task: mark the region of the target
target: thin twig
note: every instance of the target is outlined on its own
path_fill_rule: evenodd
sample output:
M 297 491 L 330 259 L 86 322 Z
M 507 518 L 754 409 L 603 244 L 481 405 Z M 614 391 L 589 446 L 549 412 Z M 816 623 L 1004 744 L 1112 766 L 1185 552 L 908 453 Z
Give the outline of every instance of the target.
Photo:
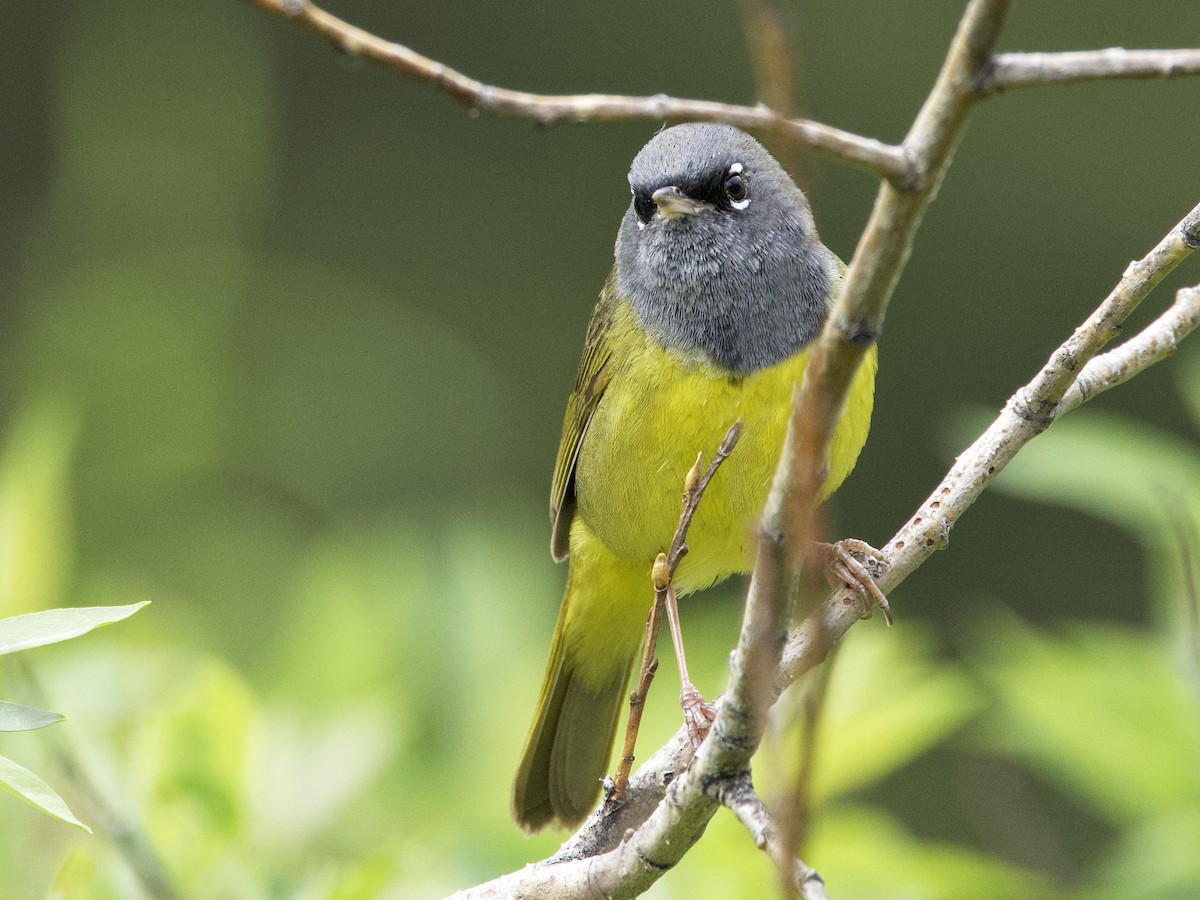
M 1043 426 L 1058 413 L 1060 402 L 1082 369 L 1099 350 L 1118 335 L 1126 318 L 1169 272 L 1200 245 L 1200 203 L 1149 252 L 1151 253 L 1129 265 L 1120 281 L 1096 310 L 1057 351 L 1035 379 L 1014 398 L 1017 414 Z
M 693 473 L 697 473 L 702 457 L 698 456 L 696 465 L 690 470 L 686 481 L 680 519 L 667 556 L 669 580 L 673 580 L 679 564 L 688 551 L 686 536 L 692 520 L 703 494 L 722 463 L 728 458 L 741 436 L 742 425 L 740 419 L 731 425 L 708 466 L 698 478 L 693 478 Z
M 245 0 L 288 19 L 301 28 L 320 37 L 346 54 L 364 59 L 414 81 L 429 85 L 474 112 L 531 118 L 543 126 L 560 122 L 647 121 L 718 121 L 761 132 L 776 134 L 865 172 L 903 184 L 910 180 L 907 159 L 898 147 L 802 118 L 788 118 L 764 106 L 749 106 L 676 98 L 665 95 L 639 96 L 592 94 L 568 95 L 542 95 L 485 84 L 398 43 L 388 41 L 335 17 L 306 0 Z
M 658 660 L 654 655 L 665 602 L 666 587 L 669 583 L 666 578 L 666 555 L 659 552 L 653 571 L 655 601 L 648 615 L 638 680 L 634 690 L 630 695 L 630 710 L 617 772 L 614 778 L 612 796 L 618 800 L 624 798 L 629 782 L 629 777 L 635 757 L 636 742 L 648 692 L 658 666 Z
M 828 900 L 823 881 L 819 874 L 794 855 L 789 843 L 781 838 L 781 832 L 767 807 L 754 789 L 748 772 L 723 782 L 720 794 L 721 803 L 730 810 L 749 832 L 757 847 L 763 850 L 777 867 L 788 895 L 798 897 L 802 900 Z
M 985 96 L 1009 90 L 1056 84 L 1066 84 L 1105 79 L 1163 79 L 1200 74 L 1200 49 L 1159 49 L 1131 50 L 1114 47 L 1100 50 L 1036 53 L 1007 53 L 995 55 L 976 83 L 976 89 Z
M 742 425 L 739 419 L 728 430 L 707 469 L 701 469 L 703 455 L 698 453 L 696 462 L 685 476 L 680 516 L 668 553 L 659 553 L 652 570 L 652 578 L 655 600 L 648 617 L 638 682 L 630 697 L 630 712 L 623 745 L 622 755 L 614 781 L 612 796 L 618 800 L 624 797 L 633 761 L 636 740 L 647 694 L 658 664 L 654 656 L 662 614 L 668 607 L 668 599 L 674 574 L 680 562 L 687 552 L 686 536 L 695 513 L 708 486 L 720 465 L 729 457 L 740 437 Z M 682 652 L 676 653 L 682 660 Z
M 1180 289 L 1172 306 L 1135 336 L 1112 350 L 1094 357 L 1084 367 L 1059 404 L 1058 414 L 1071 410 L 1103 391 L 1125 382 L 1148 367 L 1173 355 L 1180 341 L 1200 325 L 1200 284 L 1194 287 Z

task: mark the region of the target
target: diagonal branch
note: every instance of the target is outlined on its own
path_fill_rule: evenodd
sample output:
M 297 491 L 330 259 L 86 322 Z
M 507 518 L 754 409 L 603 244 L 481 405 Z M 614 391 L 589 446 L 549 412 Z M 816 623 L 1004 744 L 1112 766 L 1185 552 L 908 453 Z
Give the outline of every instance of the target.
M 1130 265 L 1116 287 L 1089 318 L 1054 354 L 1032 382 L 1015 392 L 996 419 L 974 443 L 959 456 L 951 470 L 910 519 L 880 552 L 889 565 L 879 582 L 885 590 L 892 590 L 936 551 L 946 546 L 951 528 L 1022 447 L 1048 427 L 1058 416 L 1080 404 L 1087 398 L 1170 354 L 1153 350 L 1164 331 L 1182 336 L 1200 317 L 1198 289 L 1184 289 L 1171 309 L 1129 342 L 1103 356 L 1093 358 L 1147 293 L 1200 245 L 1200 204 L 1196 205 L 1146 256 Z M 859 599 L 841 590 L 792 633 L 783 656 L 779 685 L 785 686 L 820 662 L 858 616 Z M 1091 382 L 1072 394 L 1071 386 L 1083 375 Z M 1128 358 L 1129 366 L 1108 364 Z
M 991 58 L 1011 0 L 971 0 L 965 12 L 936 83 L 902 145 L 919 176 L 916 190 L 901 191 L 887 181 L 881 185 L 874 207 L 846 275 L 846 281 L 822 333 L 813 347 L 789 428 L 796 448 L 789 476 L 799 497 L 815 497 L 824 478 L 831 435 L 858 367 L 879 336 L 887 304 L 911 251 L 915 233 L 941 182 L 979 96 L 972 87 Z M 816 532 L 814 505 L 788 502 L 785 534 L 808 535 Z
M 1165 359 L 1174 353 L 1180 341 L 1200 325 L 1200 285 L 1180 289 L 1172 306 L 1135 336 L 1111 351 L 1095 356 L 1084 366 L 1075 382 L 1064 395 L 1058 410 L 1059 415 L 1075 408 L 1105 390 L 1123 383 L 1150 366 Z
M 1118 335 L 1126 318 L 1169 272 L 1200 245 L 1200 205 L 1198 205 L 1143 258 L 1130 264 L 1119 282 L 1096 310 L 1056 352 L 1034 380 L 1012 400 L 1017 414 L 1035 424 L 1043 423 L 1043 428 L 1058 414 L 1060 401 L 1078 376 L 1078 371 L 1104 346 Z
M 359 57 L 416 82 L 424 83 L 474 111 L 498 115 L 528 117 L 545 126 L 559 122 L 642 121 L 717 121 L 776 134 L 873 175 L 903 183 L 909 178 L 907 161 L 900 148 L 807 119 L 783 117 L 765 106 L 746 106 L 657 95 L 647 97 L 599 94 L 543 95 L 488 85 L 397 43 L 390 42 L 339 19 L 306 0 L 247 0 L 270 12 L 281 15 L 349 55 Z
M 1070 84 L 1084 81 L 1114 79 L 1166 79 L 1190 75 L 1200 75 L 1200 49 L 1168 49 L 1130 50 L 1117 47 L 1098 50 L 1038 53 L 1007 53 L 995 55 L 976 83 L 976 90 L 985 97 L 1005 91 L 1054 84 Z
M 738 819 L 749 832 L 757 847 L 767 853 L 783 877 L 786 888 L 801 900 L 828 900 L 823 881 L 819 874 L 794 856 L 769 810 L 755 790 L 748 774 L 725 783 L 721 793 L 721 801 Z

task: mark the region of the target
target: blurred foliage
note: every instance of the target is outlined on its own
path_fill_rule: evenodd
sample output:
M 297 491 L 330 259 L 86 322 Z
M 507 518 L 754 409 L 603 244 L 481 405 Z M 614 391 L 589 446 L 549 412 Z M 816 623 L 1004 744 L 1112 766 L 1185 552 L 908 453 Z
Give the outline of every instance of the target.
M 44 610 L 0 619 L 0 655 L 6 655 L 79 637 L 98 627 L 125 619 L 148 604 L 144 602 L 120 607 L 90 607 Z M 0 784 L 20 798 L 54 817 L 91 834 L 91 829 L 74 815 L 58 794 L 40 777 L 12 760 L 0 756 Z M 0 700 L 0 732 L 24 732 L 37 730 L 64 721 L 65 715 L 28 705 Z
M 5 123 L 0 218 L 0 617 L 58 607 L 155 601 L 141 616 L 75 644 L 28 652 L 67 737 L 112 809 L 94 809 L 39 734 L 4 734 L 4 751 L 48 777 L 85 822 L 138 822 L 187 897 L 402 898 L 442 895 L 552 852 L 558 836 L 523 837 L 508 818 L 507 790 L 541 674 L 562 577 L 546 555 L 545 485 L 586 318 L 609 265 L 629 159 L 654 128 L 642 123 L 537 130 L 525 122 L 470 117 L 430 91 L 333 55 L 323 44 L 241 3 L 14 2 L 0 31 L 0 112 Z M 839 897 L 1190 897 L 1200 895 L 1197 670 L 1194 582 L 1199 474 L 1200 355 L 1190 351 L 1070 416 L 1032 444 L 955 531 L 953 545 L 896 592 L 897 629 L 860 624 L 841 650 L 817 740 L 813 829 L 804 851 Z M 1126 260 L 1142 254 L 1195 200 L 1194 129 L 1200 82 L 1185 80 L 1014 93 L 980 109 L 924 228 L 889 315 L 873 436 L 836 510 L 845 529 L 878 544 L 903 521 L 946 468 L 938 428 L 954 421 L 953 453 L 971 437 L 966 403 L 997 407 L 1112 286 Z M 755 99 L 732 5 L 701 0 L 683 20 L 673 4 L 508 4 L 504 30 L 467 0 L 392 5 L 343 0 L 332 11 L 491 81 L 539 91 L 591 90 Z M 902 135 L 937 70 L 960 6 L 903 1 L 801 7 L 800 107 L 815 118 L 893 141 Z M 143 889 L 102 828 L 89 837 L 13 802 L 0 814 L 0 879 L 5 895 L 136 899 Z M 1200 32 L 1200 8 L 1188 1 L 1016 4 L 1004 49 L 1179 45 Z M 775 885 L 772 869 L 730 816 L 717 815 L 701 848 L 653 889 L 652 896 L 761 896 Z M 694 674 L 705 693 L 718 691 L 739 618 L 739 584 L 688 600 L 684 613 Z M 848 259 L 876 188 L 861 174 L 808 160 L 813 204 L 824 240 Z M 647 706 L 642 753 L 678 727 L 669 675 Z M 757 766 L 772 792 L 800 736 L 781 724 Z M 1151 308 L 1197 271 L 1191 264 L 1159 288 Z

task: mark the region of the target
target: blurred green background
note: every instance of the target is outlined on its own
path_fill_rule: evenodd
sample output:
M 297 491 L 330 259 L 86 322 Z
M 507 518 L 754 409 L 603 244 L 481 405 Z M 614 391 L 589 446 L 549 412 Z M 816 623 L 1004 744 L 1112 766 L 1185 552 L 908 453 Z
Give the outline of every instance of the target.
M 0 616 L 63 605 L 154 602 L 135 618 L 76 642 L 27 654 L 90 773 L 124 815 L 139 819 L 187 897 L 422 897 L 461 888 L 549 853 L 557 836 L 523 837 L 507 817 L 507 789 L 537 689 L 565 571 L 549 561 L 546 493 L 563 410 L 592 302 L 610 266 L 629 160 L 656 127 L 648 123 L 537 127 L 526 121 L 472 117 L 436 93 L 341 56 L 280 20 L 237 2 L 8 2 L 0 44 Z M 955 530 L 951 545 L 893 594 L 897 628 L 864 622 L 846 641 L 818 745 L 817 818 L 805 852 L 838 897 L 1200 896 L 1200 736 L 1194 596 L 1186 589 L 1200 504 L 1200 345 L 1092 404 L 1040 438 Z M 960 450 L 1137 258 L 1196 202 L 1200 79 L 1051 88 L 996 98 L 980 108 L 924 226 L 886 322 L 874 429 L 855 474 L 835 498 L 839 530 L 881 545 L 905 520 Z M 751 103 L 756 94 L 736 3 L 505 4 L 338 1 L 330 11 L 493 83 L 543 92 L 655 92 Z M 799 104 L 812 118 L 889 141 L 901 139 L 939 67 L 961 5 L 905 1 L 797 5 Z M 0 796 L 0 880 L 6 896 L 139 897 L 140 888 L 111 846 Z M 1034 50 L 1200 45 L 1200 8 L 1193 2 L 1017 3 L 1001 47 Z M 703 847 L 654 889 L 654 896 L 761 896 L 770 869 L 737 825 L 719 814 Z M 823 240 L 848 260 L 876 192 L 873 179 L 808 156 L 802 166 Z M 687 602 L 684 614 L 701 689 L 718 691 L 739 615 L 736 585 Z M 0 752 L 42 773 L 87 822 L 99 817 L 33 735 L 0 735 Z M 643 748 L 673 732 L 679 718 L 670 675 L 652 696 Z M 1145 324 L 1182 284 L 1200 282 L 1200 260 L 1192 260 L 1162 286 L 1133 323 Z M 764 784 L 793 744 L 782 728 L 764 750 Z M 28 701 L 20 678 L 7 678 L 3 697 Z

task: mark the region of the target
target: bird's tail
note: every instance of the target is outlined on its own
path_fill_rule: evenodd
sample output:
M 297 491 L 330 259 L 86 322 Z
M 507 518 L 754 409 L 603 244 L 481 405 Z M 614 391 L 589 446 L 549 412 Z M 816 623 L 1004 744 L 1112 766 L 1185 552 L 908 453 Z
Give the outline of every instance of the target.
M 649 577 L 634 568 L 633 577 L 617 578 L 611 570 L 599 579 L 580 579 L 574 555 L 534 719 L 523 751 L 513 789 L 512 804 L 514 818 L 525 829 L 532 832 L 550 824 L 573 826 L 581 822 L 595 804 L 607 766 L 632 665 L 638 651 L 646 615 L 653 600 Z

